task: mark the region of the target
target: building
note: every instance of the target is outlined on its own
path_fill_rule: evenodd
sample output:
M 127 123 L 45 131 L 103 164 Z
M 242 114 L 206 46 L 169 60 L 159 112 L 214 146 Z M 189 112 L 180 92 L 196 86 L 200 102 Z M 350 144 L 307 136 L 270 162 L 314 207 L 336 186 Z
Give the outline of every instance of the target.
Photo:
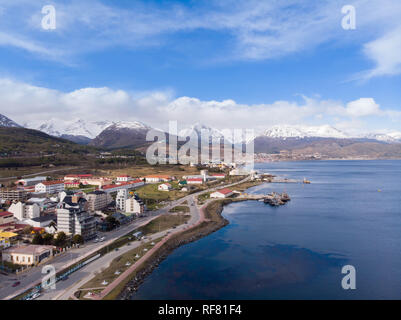
M 145 214 L 144 213 L 146 209 L 146 208 L 142 200 L 136 195 L 134 195 L 134 196 L 126 200 L 125 211 L 125 213 L 139 215 Z
M 127 182 L 121 182 L 121 183 L 104 186 L 100 189 L 103 191 L 107 193 L 110 193 L 117 192 L 117 191 L 125 189 L 126 190 L 136 188 L 144 185 L 144 182 L 142 180 L 138 179 L 135 180 Z
M 133 180 L 133 178 L 128 175 L 123 175 L 119 176 L 116 178 L 117 182 L 128 182 Z
M 209 197 L 214 198 L 226 198 L 232 195 L 233 193 L 230 189 L 226 188 L 215 191 L 209 195 L 211 196 Z
M 94 212 L 97 211 L 102 210 L 107 207 L 110 202 L 112 202 L 112 198 L 109 193 L 100 190 L 96 190 L 86 195 L 86 200 L 88 201 L 89 209 L 90 212 Z
M 15 264 L 24 265 L 35 265 L 46 259 L 52 258 L 54 246 L 34 245 L 22 245 L 20 246 L 11 247 L 4 250 L 2 254 L 2 260 Z
M 3 211 L 5 212 L 0 212 L 0 225 L 4 225 L 9 223 L 13 223 L 14 222 L 14 218 L 12 213 L 7 211 Z
M 30 225 L 35 228 L 44 228 L 49 227 L 52 223 L 56 221 L 57 219 L 56 215 L 52 214 L 48 214 L 43 216 L 37 217 L 30 219 L 25 220 L 24 222 Z
M 47 180 L 47 177 L 45 176 L 36 176 L 38 177 L 23 179 L 21 179 L 15 182 L 15 183 L 17 186 L 21 186 L 25 187 L 34 186 L 39 183 L 43 182 Z
M 82 197 L 77 196 L 73 196 L 67 195 L 57 206 L 56 212 L 57 216 L 57 228 L 58 232 L 64 232 L 69 235 L 73 235 L 78 234 L 82 236 L 84 240 L 88 240 L 96 236 L 96 221 L 94 217 L 90 215 L 87 211 L 88 207 L 87 200 Z
M 216 178 L 217 179 L 223 179 L 225 178 L 225 174 L 223 173 L 213 173 L 209 176 Z
M 79 187 L 79 185 L 91 185 L 99 187 L 97 188 L 101 188 L 104 186 L 112 184 L 112 179 L 103 177 L 94 177 L 90 174 L 83 174 L 79 175 L 68 175 L 64 177 L 64 183 L 65 183 L 67 187 Z
M 17 220 L 22 221 L 28 219 L 36 218 L 40 216 L 40 206 L 35 203 L 31 204 L 27 204 L 20 202 L 16 202 L 18 203 L 12 203 L 8 210 L 9 212 L 13 213 L 13 215 Z
M 54 194 L 60 192 L 64 191 L 65 188 L 64 183 L 63 181 L 45 181 L 35 185 L 35 192 L 40 193 Z
M 7 248 L 11 246 L 11 241 L 16 239 L 18 236 L 18 234 L 11 232 L 0 232 L 0 248 L 3 249 Z
M 126 208 L 126 201 L 128 198 L 128 190 L 126 189 L 120 189 L 122 190 L 118 190 L 116 197 L 116 208 L 121 211 L 124 212 L 125 212 Z
M 189 178 L 185 181 L 187 181 L 187 184 L 203 184 L 203 179 L 201 178 Z
M 149 175 L 144 177 L 146 183 L 155 183 L 164 182 L 168 182 L 174 179 L 173 178 L 173 177 L 166 175 Z
M 161 191 L 170 191 L 172 188 L 171 184 L 167 183 L 162 183 L 164 184 L 160 184 L 158 187 L 158 190 Z
M 14 188 L 13 189 L 7 188 L 0 188 L 0 198 L 7 201 L 11 201 L 15 200 L 18 201 L 22 201 L 26 200 L 28 194 L 27 191 Z
M 88 179 L 92 178 L 92 174 L 69 174 L 71 175 L 67 175 L 64 177 L 64 181 L 71 181 L 83 179 Z

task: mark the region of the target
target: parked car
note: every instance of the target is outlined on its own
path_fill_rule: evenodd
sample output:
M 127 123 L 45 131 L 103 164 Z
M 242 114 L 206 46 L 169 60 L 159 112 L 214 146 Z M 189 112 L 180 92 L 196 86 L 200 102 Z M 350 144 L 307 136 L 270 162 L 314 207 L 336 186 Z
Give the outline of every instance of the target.
M 13 283 L 12 287 L 18 287 L 16 286 L 20 285 L 20 281 L 17 281 Z

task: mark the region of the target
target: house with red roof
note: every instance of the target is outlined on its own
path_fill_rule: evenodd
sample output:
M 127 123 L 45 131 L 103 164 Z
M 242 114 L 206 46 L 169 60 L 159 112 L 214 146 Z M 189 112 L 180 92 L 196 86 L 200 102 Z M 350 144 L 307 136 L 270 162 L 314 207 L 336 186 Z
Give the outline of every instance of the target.
M 210 194 L 210 198 L 225 198 L 229 197 L 233 194 L 232 190 L 228 189 L 229 188 L 225 188 L 216 191 Z

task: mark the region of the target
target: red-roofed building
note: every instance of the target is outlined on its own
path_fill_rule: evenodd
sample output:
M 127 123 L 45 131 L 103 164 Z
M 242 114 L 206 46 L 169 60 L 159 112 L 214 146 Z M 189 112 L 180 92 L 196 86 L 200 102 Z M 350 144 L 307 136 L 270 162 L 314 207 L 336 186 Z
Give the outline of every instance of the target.
M 52 194 L 64 191 L 65 187 L 64 185 L 64 181 L 45 181 L 41 183 L 35 185 L 35 192 L 45 193 Z
M 2 225 L 14 222 L 14 220 L 13 213 L 6 211 L 4 212 L 0 212 L 0 225 Z
M 216 191 L 210 194 L 210 197 L 213 198 L 226 198 L 232 195 L 233 194 L 232 190 L 228 189 L 229 188 L 225 188 Z
M 116 184 L 112 184 L 104 186 L 99 190 L 101 190 L 107 193 L 111 193 L 116 192 L 123 189 L 131 189 L 144 185 L 144 183 L 142 180 L 138 179 L 127 182 L 124 182 Z

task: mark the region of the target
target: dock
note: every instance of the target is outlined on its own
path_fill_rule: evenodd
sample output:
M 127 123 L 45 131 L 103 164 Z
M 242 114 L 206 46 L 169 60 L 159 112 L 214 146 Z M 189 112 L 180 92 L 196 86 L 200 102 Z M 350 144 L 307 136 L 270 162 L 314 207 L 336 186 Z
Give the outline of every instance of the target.
M 288 194 L 284 192 L 280 194 L 275 192 L 266 195 L 258 194 L 240 194 L 237 198 L 237 199 L 241 199 L 252 200 L 262 201 L 266 204 L 268 204 L 272 206 L 280 206 L 285 204 L 289 201 L 291 200 Z

